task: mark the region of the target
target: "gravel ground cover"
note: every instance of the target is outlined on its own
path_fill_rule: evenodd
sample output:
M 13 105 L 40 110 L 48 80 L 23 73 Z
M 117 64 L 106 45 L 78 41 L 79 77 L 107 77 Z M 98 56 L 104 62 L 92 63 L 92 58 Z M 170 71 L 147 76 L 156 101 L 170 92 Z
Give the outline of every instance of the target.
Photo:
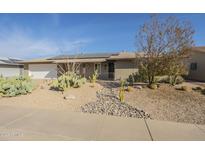
M 130 105 L 125 102 L 120 102 L 117 96 L 112 89 L 113 88 L 104 88 L 96 93 L 97 97 L 97 98 L 96 102 L 92 102 L 85 105 L 81 107 L 82 111 L 83 112 L 88 113 L 103 114 L 115 116 L 131 117 L 138 118 L 146 118 L 144 119 L 150 118 L 150 115 L 144 112 L 144 111 Z
M 65 92 L 64 93 L 50 90 L 48 83 L 49 82 L 41 81 L 38 86 L 31 94 L 8 98 L 0 97 L 0 105 L 22 106 L 23 107 L 37 108 L 57 110 L 62 110 L 82 112 L 100 114 L 105 114 L 109 115 L 129 117 L 144 118 L 150 118 L 160 120 L 181 122 L 199 124 L 205 124 L 205 95 L 195 91 L 183 91 L 177 90 L 173 87 L 166 84 L 161 84 L 159 88 L 155 90 L 152 90 L 148 88 L 132 88 L 132 91 L 129 92 L 125 91 L 125 103 L 121 103 L 118 98 L 119 88 L 119 83 L 115 82 L 105 81 L 97 83 L 94 87 L 89 83 L 87 83 L 80 88 L 72 88 Z M 191 90 L 193 86 L 194 87 L 201 86 L 205 89 L 205 83 L 186 82 L 179 86 L 185 85 L 190 87 Z
M 162 84 L 159 89 L 153 90 L 152 90 L 148 88 L 144 88 L 140 90 L 139 89 L 135 89 L 131 92 L 126 92 L 125 97 L 126 102 L 130 105 L 134 107 L 142 108 L 145 112 L 148 112 L 153 119 L 171 121 L 190 123 L 199 124 L 205 124 L 205 95 L 202 94 L 198 92 L 192 91 L 194 90 L 188 91 L 184 91 L 176 90 L 175 87 L 170 86 L 165 84 Z M 188 83 L 190 84 L 182 84 L 185 85 L 189 85 L 191 89 L 191 87 L 196 87 L 196 85 L 192 83 L 192 84 Z
M 16 97 L 0 97 L 0 105 L 5 105 L 18 106 L 32 108 L 48 109 L 57 110 L 61 110 L 76 111 L 81 112 L 80 107 L 92 101 L 96 101 L 96 92 L 101 89 L 103 89 L 101 85 L 97 84 L 93 87 L 92 88 L 92 84 L 88 83 L 79 88 L 71 88 L 66 91 L 63 93 L 59 91 L 50 90 L 49 82 L 45 81 L 36 81 L 37 87 L 31 94 L 18 96 Z

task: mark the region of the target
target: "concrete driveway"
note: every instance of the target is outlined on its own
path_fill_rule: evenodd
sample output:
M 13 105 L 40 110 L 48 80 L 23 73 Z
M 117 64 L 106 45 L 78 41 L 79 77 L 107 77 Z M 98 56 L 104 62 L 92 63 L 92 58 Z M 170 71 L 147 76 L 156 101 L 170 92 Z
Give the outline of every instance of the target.
M 167 122 L 151 120 L 147 120 L 132 118 L 124 118 L 111 116 L 99 115 L 95 115 L 73 112 L 59 111 L 40 109 L 26 108 L 10 106 L 6 106 L 0 105 L 0 140 L 140 140 L 144 141 L 159 140 L 205 140 L 205 126 L 196 125 L 190 124 L 184 124 L 171 122 Z

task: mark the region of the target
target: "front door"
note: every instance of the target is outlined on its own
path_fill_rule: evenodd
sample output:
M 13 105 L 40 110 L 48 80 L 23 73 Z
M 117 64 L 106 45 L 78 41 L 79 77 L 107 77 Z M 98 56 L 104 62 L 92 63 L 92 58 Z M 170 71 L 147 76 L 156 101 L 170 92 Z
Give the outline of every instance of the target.
M 114 78 L 114 63 L 113 62 L 109 62 L 108 65 L 108 78 L 113 80 Z

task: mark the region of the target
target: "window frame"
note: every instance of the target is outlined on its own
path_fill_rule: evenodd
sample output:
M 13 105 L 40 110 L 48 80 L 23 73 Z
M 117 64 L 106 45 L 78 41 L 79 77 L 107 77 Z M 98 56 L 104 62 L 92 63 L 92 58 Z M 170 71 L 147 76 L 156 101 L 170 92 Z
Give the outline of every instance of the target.
M 197 67 L 197 63 L 196 62 L 192 62 L 190 65 L 191 72 L 192 71 L 196 71 L 198 66 Z

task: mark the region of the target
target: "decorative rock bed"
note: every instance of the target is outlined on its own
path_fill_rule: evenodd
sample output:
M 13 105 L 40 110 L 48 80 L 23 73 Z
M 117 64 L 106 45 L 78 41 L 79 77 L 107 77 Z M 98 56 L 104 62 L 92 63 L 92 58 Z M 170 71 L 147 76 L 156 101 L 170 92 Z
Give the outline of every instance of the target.
M 142 110 L 140 110 L 131 106 L 126 103 L 123 103 L 119 101 L 118 97 L 117 97 L 112 89 L 105 88 L 97 92 L 97 100 L 98 101 L 89 103 L 81 107 L 82 111 L 83 112 L 88 113 L 103 114 L 117 116 L 129 117 L 142 118 L 146 118 L 144 119 L 150 118 L 150 115 L 146 113 Z

